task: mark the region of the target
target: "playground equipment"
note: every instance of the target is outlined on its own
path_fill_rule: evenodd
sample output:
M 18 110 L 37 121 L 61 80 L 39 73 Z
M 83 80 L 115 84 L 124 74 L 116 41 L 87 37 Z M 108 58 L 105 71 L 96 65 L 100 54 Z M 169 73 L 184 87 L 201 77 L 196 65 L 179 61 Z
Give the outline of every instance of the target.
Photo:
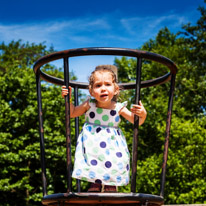
M 171 122 L 172 106 L 175 83 L 175 78 L 177 71 L 176 65 L 169 59 L 158 54 L 138 50 L 118 48 L 108 48 L 98 47 L 96 48 L 88 48 L 72 49 L 53 53 L 41 58 L 35 63 L 33 68 L 36 76 L 37 92 L 38 105 L 39 123 L 40 144 L 41 152 L 42 181 L 43 183 L 43 195 L 42 204 L 45 205 L 110 205 L 114 204 L 119 205 L 153 205 L 155 206 L 162 205 L 164 201 L 164 191 L 168 150 L 170 127 Z M 140 97 L 140 92 L 141 88 L 155 86 L 170 81 L 170 90 L 168 104 L 168 109 L 163 157 L 160 191 L 160 195 L 156 195 L 140 193 L 136 193 L 137 156 L 138 136 L 138 117 L 135 117 L 133 140 L 132 157 L 131 193 L 97 193 L 81 192 L 79 180 L 77 184 L 78 192 L 72 191 L 71 182 L 71 172 L 72 168 L 71 159 L 71 139 L 70 132 L 69 101 L 69 94 L 65 101 L 65 106 L 66 120 L 66 139 L 67 171 L 67 192 L 49 195 L 47 195 L 47 185 L 45 161 L 45 156 L 44 135 L 42 114 L 43 116 L 41 96 L 41 79 L 54 84 L 70 86 L 74 88 L 74 101 L 77 106 L 78 102 L 78 89 L 87 89 L 88 84 L 74 81 L 69 81 L 69 58 L 80 56 L 90 56 L 93 55 L 107 55 L 120 56 L 133 57 L 137 59 L 136 78 L 136 83 L 120 83 L 119 85 L 124 89 L 135 89 L 135 104 L 138 104 Z M 157 62 L 167 66 L 169 72 L 157 78 L 141 82 L 141 71 L 143 59 Z M 64 65 L 64 80 L 49 75 L 41 71 L 42 66 L 48 63 L 62 58 Z M 75 130 L 78 137 L 78 121 L 76 118 Z

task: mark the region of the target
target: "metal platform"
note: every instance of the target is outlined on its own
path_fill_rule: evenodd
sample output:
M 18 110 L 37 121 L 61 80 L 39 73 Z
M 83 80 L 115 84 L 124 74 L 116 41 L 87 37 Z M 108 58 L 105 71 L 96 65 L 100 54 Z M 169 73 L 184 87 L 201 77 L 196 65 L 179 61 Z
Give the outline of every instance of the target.
M 119 205 L 117 206 L 124 205 L 130 205 L 128 206 L 137 205 L 144 205 L 157 206 L 162 205 L 164 201 L 163 197 L 149 194 L 137 193 L 87 193 L 89 192 L 82 193 L 84 192 L 78 193 L 71 192 L 69 193 L 60 193 L 49 195 L 44 196 L 42 200 L 42 204 L 45 205 L 65 205 L 63 206 L 70 205 L 68 206 L 76 205 L 80 206 L 81 205 L 112 205 Z
M 156 206 L 163 205 L 164 201 L 164 192 L 166 172 L 166 167 L 168 154 L 169 138 L 171 121 L 173 98 L 174 95 L 175 81 L 177 70 L 176 64 L 169 59 L 161 55 L 149 52 L 131 49 L 115 48 L 94 47 L 92 48 L 83 48 L 66 50 L 53 53 L 45 56 L 41 58 L 35 63 L 33 68 L 36 76 L 37 94 L 39 121 L 39 130 L 40 140 L 41 158 L 42 176 L 43 194 L 42 205 L 72 206 L 79 205 L 77 206 L 86 205 L 103 205 L 101 206 L 114 205 L 123 206 L 127 205 L 132 206 L 132 205 L 141 206 Z M 135 99 L 134 103 L 138 105 L 140 98 L 140 89 L 143 88 L 155 86 L 168 82 L 170 82 L 170 86 L 166 124 L 165 140 L 163 154 L 162 172 L 160 178 L 160 196 L 150 194 L 136 193 L 137 158 L 138 144 L 138 118 L 135 116 L 134 123 L 133 141 L 132 150 L 131 184 L 131 193 L 96 193 L 76 192 L 72 191 L 72 181 L 71 173 L 72 169 L 71 152 L 71 141 L 69 108 L 69 94 L 65 99 L 66 146 L 67 166 L 67 191 L 71 191 L 67 193 L 60 193 L 49 195 L 47 193 L 46 161 L 44 139 L 43 114 L 41 92 L 41 80 L 43 80 L 53 84 L 70 86 L 74 88 L 74 102 L 77 107 L 78 103 L 78 89 L 88 89 L 88 83 L 71 81 L 69 79 L 69 59 L 73 57 L 84 56 L 90 56 L 92 55 L 109 55 L 122 56 L 136 58 L 137 65 L 135 69 L 136 71 L 136 83 L 119 83 L 119 84 L 123 90 L 130 89 L 135 89 Z M 170 71 L 157 78 L 141 81 L 141 76 L 142 64 L 149 61 L 153 61 L 166 66 Z M 50 75 L 42 71 L 43 66 L 53 61 L 61 59 L 63 61 L 64 75 L 64 80 Z M 79 121 L 77 117 L 75 120 L 75 136 L 77 139 L 79 128 Z M 77 184 L 78 191 L 80 191 L 80 181 Z

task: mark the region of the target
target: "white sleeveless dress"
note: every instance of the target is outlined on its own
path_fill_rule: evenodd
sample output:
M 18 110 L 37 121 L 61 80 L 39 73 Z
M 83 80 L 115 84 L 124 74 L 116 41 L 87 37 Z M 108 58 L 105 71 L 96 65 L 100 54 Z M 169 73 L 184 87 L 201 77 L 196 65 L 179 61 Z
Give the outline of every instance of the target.
M 129 184 L 130 156 L 125 137 L 122 132 L 118 125 L 121 121 L 118 113 L 121 109 L 127 105 L 127 102 L 121 103 L 116 103 L 116 107 L 114 110 L 99 108 L 96 107 L 95 101 L 89 100 L 90 108 L 86 113 L 85 116 L 86 121 L 83 126 L 82 130 L 78 138 L 76 147 L 75 156 L 74 169 L 72 175 L 72 177 L 90 182 L 94 182 L 99 183 L 106 185 L 112 185 L 121 186 Z

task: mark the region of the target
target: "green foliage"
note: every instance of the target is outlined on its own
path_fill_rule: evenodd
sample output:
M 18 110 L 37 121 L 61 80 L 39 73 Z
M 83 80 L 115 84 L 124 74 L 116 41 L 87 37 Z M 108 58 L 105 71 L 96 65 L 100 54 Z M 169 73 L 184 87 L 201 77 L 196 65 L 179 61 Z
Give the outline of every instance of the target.
M 206 117 L 198 118 L 193 121 L 189 120 L 185 120 L 174 117 L 173 119 L 170 148 L 168 162 L 167 185 L 168 191 L 166 192 L 167 202 L 171 203 L 175 202 L 176 204 L 187 203 L 205 203 L 205 198 L 206 180 L 204 172 L 206 168 L 206 138 L 205 140 L 206 132 Z
M 206 114 L 205 110 L 206 78 L 205 72 L 206 58 L 205 46 L 206 38 L 205 33 L 206 23 L 205 25 L 206 12 L 205 8 L 199 8 L 202 15 L 195 26 L 186 25 L 182 28 L 186 31 L 173 34 L 166 28 L 161 29 L 154 40 L 150 40 L 143 45 L 141 49 L 147 51 L 160 54 L 167 57 L 172 60 L 177 64 L 178 70 L 176 81 L 176 86 L 174 100 L 170 142 L 166 179 L 165 192 L 165 204 L 185 204 L 206 203 L 206 197 L 205 193 L 206 183 L 206 178 L 204 172 L 206 168 Z M 141 99 L 148 113 L 146 121 L 140 128 L 138 159 L 137 191 L 146 193 L 159 194 L 160 188 L 160 179 L 164 138 L 166 124 L 167 104 L 168 100 L 169 84 L 165 84 L 156 87 L 141 89 Z M 135 77 L 135 72 L 136 60 L 124 57 L 121 59 L 116 59 L 115 62 L 119 69 L 119 81 L 125 82 L 127 77 L 129 81 L 134 81 Z M 145 61 L 142 68 L 142 80 L 146 80 L 155 78 L 164 74 L 168 69 L 156 63 Z M 126 99 L 134 102 L 134 91 L 129 91 L 123 96 L 123 100 Z M 129 137 L 132 128 L 127 125 L 127 123 L 122 124 L 125 135 Z M 132 138 L 128 138 L 127 138 L 130 149 L 132 144 Z
M 205 203 L 206 178 L 204 172 L 206 168 L 206 105 L 205 101 L 206 87 L 206 77 L 205 73 L 206 57 L 205 43 L 206 13 L 205 8 L 199 8 L 202 15 L 195 26 L 188 24 L 183 27 L 183 31 L 173 34 L 166 28 L 161 29 L 155 39 L 151 39 L 143 45 L 140 49 L 160 54 L 169 58 L 177 64 L 178 70 L 176 81 L 170 141 L 165 190 L 165 204 L 180 204 Z M 38 124 L 36 86 L 35 77 L 32 67 L 35 61 L 39 58 L 54 51 L 51 47 L 48 51 L 43 43 L 38 45 L 12 41 L 9 45 L 1 44 L 0 49 L 0 140 L 0 201 L 2 206 L 14 205 L 41 205 L 42 189 Z M 160 188 L 160 178 L 166 121 L 169 83 L 154 87 L 141 89 L 141 99 L 148 113 L 147 120 L 139 129 L 139 139 L 137 177 L 137 192 L 159 194 Z M 47 174 L 47 184 L 48 194 L 66 191 L 66 166 L 64 108 L 64 102 L 60 94 L 60 87 L 42 82 L 42 95 Z M 124 58 L 114 60 L 119 69 L 119 82 L 135 81 L 136 59 L 123 57 Z M 168 71 L 167 67 L 148 61 L 143 61 L 142 80 L 146 80 L 158 77 Z M 124 120 L 121 123 L 121 127 L 127 139 L 130 152 L 132 148 L 133 125 Z M 134 101 L 134 90 L 121 92 L 120 101 L 129 101 L 128 108 Z M 51 65 L 45 65 L 43 69 L 49 74 L 62 78 L 62 70 Z M 74 120 L 71 120 L 71 130 L 72 142 L 74 142 Z M 118 191 L 125 192 L 130 192 L 130 186 L 122 187 Z M 86 190 L 88 185 L 83 182 L 82 189 Z M 72 144 L 72 155 L 74 155 L 75 144 Z M 75 190 L 76 188 L 74 179 L 72 185 Z M 84 118 L 80 117 L 80 126 Z M 71 74 L 72 78 L 77 79 Z
M 0 60 L 1 64 L 0 77 L 0 85 L 1 89 L 0 98 L 0 159 L 0 188 L 1 194 L 0 199 L 1 205 L 41 205 L 40 201 L 42 197 L 42 189 L 40 157 L 40 149 L 38 125 L 37 105 L 36 84 L 35 75 L 32 68 L 34 61 L 54 50 L 46 51 L 45 45 L 24 44 L 19 41 L 17 42 L 12 42 L 7 46 L 3 44 L 0 45 L 1 53 Z M 60 87 L 43 83 L 42 86 L 43 111 L 45 138 L 47 172 L 48 182 L 48 193 L 58 192 L 63 189 L 65 192 L 66 178 L 66 174 L 65 127 L 64 101 L 61 97 Z M 58 77 L 63 77 L 62 73 L 52 66 L 46 65 L 44 69 L 47 70 L 50 68 L 49 73 Z

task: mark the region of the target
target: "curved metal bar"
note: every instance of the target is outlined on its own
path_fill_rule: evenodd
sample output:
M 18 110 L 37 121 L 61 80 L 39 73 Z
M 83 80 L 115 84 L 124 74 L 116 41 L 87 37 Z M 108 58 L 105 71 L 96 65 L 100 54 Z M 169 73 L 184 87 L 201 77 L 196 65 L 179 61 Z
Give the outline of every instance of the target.
M 49 75 L 45 73 L 40 70 L 41 66 L 52 61 L 64 58 L 79 56 L 98 55 L 107 55 L 124 56 L 140 58 L 155 61 L 160 63 L 166 66 L 170 69 L 170 73 L 166 74 L 167 75 L 171 73 L 172 74 L 176 74 L 177 70 L 177 68 L 175 64 L 169 59 L 161 55 L 149 52 L 138 50 L 131 49 L 103 47 L 97 48 L 99 47 L 92 47 L 90 48 L 83 48 L 66 50 L 58 52 L 53 53 L 45 56 L 41 58 L 35 63 L 33 69 L 36 74 L 39 69 L 40 71 L 40 78 L 46 80 L 46 81 L 62 85 L 62 80 Z M 165 75 L 163 75 L 163 76 L 156 79 L 145 81 L 147 82 L 147 86 L 152 86 L 156 85 L 157 82 L 162 83 L 165 81 Z
M 132 167 L 131 184 L 131 192 L 136 192 L 136 183 L 137 167 L 138 149 L 138 139 L 139 129 L 138 131 L 139 125 L 139 118 L 136 114 L 134 117 L 133 138 L 132 153 Z M 142 60 L 141 58 L 137 58 L 136 78 L 135 93 L 135 104 L 139 105 L 140 95 L 140 89 L 141 85 L 140 84 L 141 80 L 141 76 Z
M 71 173 L 72 169 L 71 152 L 71 142 L 70 125 L 70 103 L 69 105 L 70 99 L 69 101 L 70 92 L 65 98 L 65 111 L 66 135 L 66 144 L 67 162 L 67 191 L 70 192 L 71 190 L 72 183 L 71 182 Z M 65 57 L 64 60 L 64 76 L 66 88 L 68 88 L 69 84 L 69 63 L 68 58 Z
M 166 175 L 166 170 L 168 154 L 169 139 L 171 123 L 172 109 L 173 104 L 173 100 L 175 85 L 175 81 L 176 75 L 172 75 L 170 87 L 170 91 L 168 103 L 168 110 L 167 114 L 166 129 L 165 138 L 164 149 L 164 153 L 162 167 L 161 181 L 160 194 L 163 198 L 164 194 L 165 181 Z
M 39 128 L 40 142 L 41 160 L 41 167 L 42 179 L 43 195 L 45 196 L 47 193 L 47 181 L 46 177 L 45 154 L 44 134 L 43 121 L 43 117 L 41 95 L 41 85 L 40 76 L 39 72 L 37 72 L 36 77 L 36 84 L 37 96 L 38 108 Z
M 82 206 L 85 205 L 91 205 L 95 206 L 100 205 L 98 206 L 107 205 L 115 205 L 124 206 L 128 205 L 135 206 L 142 206 L 147 205 L 154 206 L 158 206 L 163 205 L 164 201 L 163 197 L 155 195 L 139 193 L 59 193 L 55 194 L 49 195 L 43 197 L 42 201 L 43 205 L 57 205 L 58 202 L 62 204 L 59 205 L 73 205 L 71 206 L 78 205 Z
M 39 116 L 40 125 L 39 130 L 40 134 L 41 146 L 42 176 L 43 182 L 43 191 L 44 197 L 46 194 L 46 171 L 45 164 L 44 141 L 43 122 L 42 115 L 41 100 L 40 79 L 59 85 L 69 85 L 77 89 L 88 89 L 88 83 L 79 82 L 73 81 L 69 81 L 69 77 L 68 58 L 76 56 L 97 55 L 115 55 L 124 56 L 135 57 L 140 60 L 145 59 L 155 61 L 167 66 L 170 71 L 166 74 L 155 79 L 148 80 L 140 82 L 140 73 L 137 73 L 137 79 L 135 83 L 120 83 L 121 88 L 126 89 L 136 89 L 136 103 L 140 96 L 140 88 L 155 86 L 166 82 L 171 80 L 168 108 L 168 112 L 166 130 L 164 150 L 164 155 L 162 169 L 160 195 L 162 198 L 164 195 L 164 190 L 166 170 L 166 166 L 168 151 L 169 137 L 171 120 L 172 106 L 174 91 L 175 77 L 177 70 L 176 65 L 169 59 L 161 55 L 143 51 L 129 49 L 115 48 L 84 48 L 80 49 L 74 49 L 57 52 L 43 57 L 38 60 L 35 64 L 33 69 L 36 75 L 37 91 L 38 100 Z M 60 79 L 47 74 L 41 71 L 41 67 L 45 64 L 58 59 L 64 59 L 64 70 L 66 75 L 64 79 Z M 66 130 L 67 142 L 67 156 L 69 157 L 67 160 L 67 165 L 68 173 L 72 172 L 71 171 L 71 154 L 70 145 L 71 141 L 70 136 L 70 122 L 69 117 L 67 114 L 66 119 L 66 124 L 67 132 Z M 68 105 L 69 99 L 65 100 L 66 113 L 69 114 L 70 109 Z M 68 176 L 68 192 L 72 191 L 71 190 L 71 185 L 70 176 Z M 136 187 L 135 182 L 131 189 L 134 193 Z M 133 179 L 136 179 L 136 171 L 134 171 Z M 137 67 L 141 67 L 138 61 Z M 137 130 L 137 135 L 135 135 L 137 138 L 138 132 Z M 133 129 L 137 128 L 138 130 L 138 126 Z M 137 147 L 137 140 L 136 145 Z
M 168 73 L 164 75 L 155 79 L 143 81 L 141 81 L 141 88 L 144 88 L 159 85 L 164 83 L 170 80 L 171 78 L 171 73 Z M 41 79 L 51 83 L 53 83 L 57 85 L 64 85 L 64 80 L 59 78 L 54 77 L 45 73 L 41 73 Z M 69 85 L 73 87 L 78 86 L 79 89 L 88 89 L 88 83 L 82 82 L 73 81 L 69 81 Z M 135 82 L 133 83 L 121 83 L 117 84 L 122 87 L 120 88 L 127 89 L 134 89 L 135 87 Z

